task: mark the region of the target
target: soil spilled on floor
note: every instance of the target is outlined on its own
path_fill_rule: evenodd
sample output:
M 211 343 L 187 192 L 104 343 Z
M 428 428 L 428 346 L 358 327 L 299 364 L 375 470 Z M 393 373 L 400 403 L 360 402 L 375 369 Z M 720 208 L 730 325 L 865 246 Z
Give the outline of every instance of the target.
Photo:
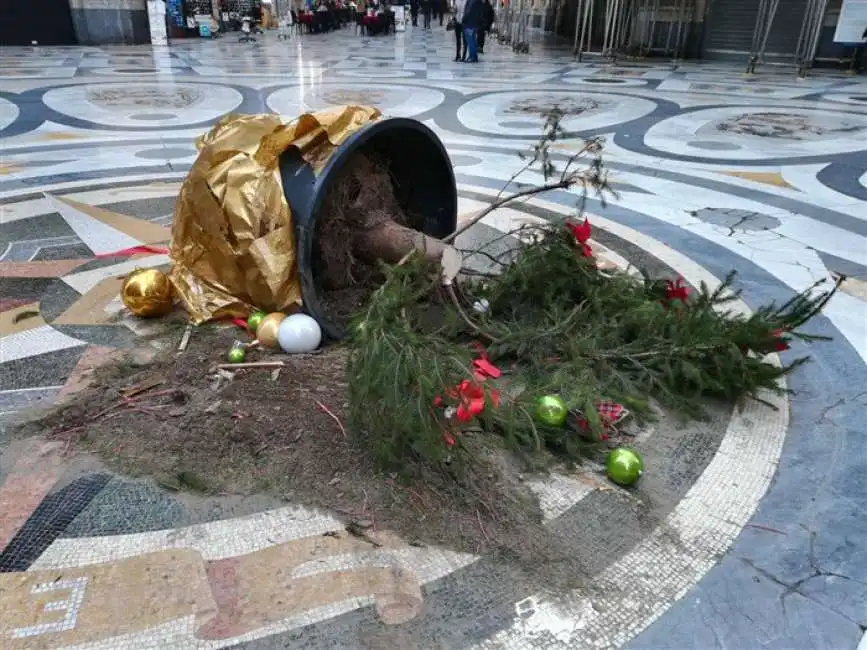
M 580 571 L 564 545 L 543 526 L 537 500 L 523 481 L 524 464 L 498 448 L 496 437 L 466 435 L 474 459 L 467 463 L 459 481 L 445 472 L 408 464 L 401 476 L 376 471 L 362 442 L 345 430 L 347 407 L 346 349 L 335 345 L 313 355 L 249 354 L 247 360 L 283 360 L 279 373 L 271 369 L 217 370 L 239 330 L 225 327 L 205 326 L 195 329 L 185 352 L 177 353 L 173 347 L 144 368 L 124 362 L 105 366 L 96 371 L 93 383 L 67 403 L 24 425 L 17 434 L 47 436 L 69 441 L 68 454 L 96 452 L 111 470 L 131 477 L 151 477 L 165 489 L 205 495 L 263 495 L 332 512 L 345 519 L 349 532 L 364 537 L 367 530 L 392 530 L 412 544 L 432 544 L 470 553 L 492 553 L 550 584 L 574 585 Z

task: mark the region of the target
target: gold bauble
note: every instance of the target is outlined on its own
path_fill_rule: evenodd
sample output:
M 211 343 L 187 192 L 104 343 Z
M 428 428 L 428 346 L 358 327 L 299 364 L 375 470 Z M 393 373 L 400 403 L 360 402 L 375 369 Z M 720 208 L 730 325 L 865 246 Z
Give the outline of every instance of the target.
M 272 312 L 263 318 L 256 331 L 256 338 L 265 346 L 271 348 L 278 348 L 279 346 L 277 335 L 280 323 L 286 318 L 286 314 L 279 312 Z
M 146 269 L 136 269 L 127 275 L 122 285 L 120 293 L 123 304 L 135 315 L 141 317 L 152 317 L 165 315 L 172 310 L 173 303 L 172 286 L 166 274 L 158 269 L 148 268 Z

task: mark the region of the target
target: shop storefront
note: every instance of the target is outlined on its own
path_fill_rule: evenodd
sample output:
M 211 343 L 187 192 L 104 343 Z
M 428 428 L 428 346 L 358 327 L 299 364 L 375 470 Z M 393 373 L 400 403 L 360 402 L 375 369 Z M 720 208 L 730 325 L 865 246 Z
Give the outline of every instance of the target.
M 0 18 L 0 45 L 73 45 L 78 42 L 70 8 L 69 0 L 30 0 L 23 2 L 9 0 L 2 3 L 2 18 Z

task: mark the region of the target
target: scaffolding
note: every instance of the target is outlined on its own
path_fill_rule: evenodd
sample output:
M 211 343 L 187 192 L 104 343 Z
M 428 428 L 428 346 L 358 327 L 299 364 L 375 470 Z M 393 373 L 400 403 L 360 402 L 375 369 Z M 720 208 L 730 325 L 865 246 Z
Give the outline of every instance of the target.
M 498 19 L 498 41 L 502 44 L 508 44 L 514 52 L 529 53 L 529 46 L 527 42 L 527 29 L 532 14 L 528 9 L 533 0 L 514 0 L 509 2 L 502 12 L 502 17 Z
M 754 73 L 757 65 L 763 61 L 769 36 L 776 16 L 779 5 L 779 0 L 760 0 L 752 38 L 751 50 L 747 65 L 746 73 L 750 74 Z
M 828 6 L 828 0 L 808 0 L 808 5 L 806 9 L 795 54 L 795 61 L 798 77 L 805 77 L 815 61 L 822 29 Z
M 585 54 L 597 55 L 613 60 L 622 55 L 646 56 L 652 53 L 660 53 L 676 61 L 683 57 L 690 30 L 690 24 L 695 18 L 695 0 L 667 0 L 665 4 L 660 0 L 607 0 L 597 13 L 597 0 L 578 0 L 573 45 L 573 53 L 580 62 Z M 594 49 L 592 34 L 596 25 L 596 14 L 604 12 L 602 19 L 602 40 L 598 49 Z
M 795 49 L 793 62 L 796 68 L 799 77 L 805 77 L 815 61 L 822 28 L 828 6 L 828 0 L 807 0 L 805 11 Z M 755 73 L 757 65 L 763 63 L 770 34 L 774 24 L 780 0 L 760 0 L 753 36 L 751 51 L 746 70 L 748 74 Z

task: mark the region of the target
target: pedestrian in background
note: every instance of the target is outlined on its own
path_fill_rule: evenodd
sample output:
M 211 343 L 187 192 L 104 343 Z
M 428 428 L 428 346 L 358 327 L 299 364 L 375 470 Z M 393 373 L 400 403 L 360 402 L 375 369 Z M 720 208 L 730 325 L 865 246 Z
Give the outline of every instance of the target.
M 490 0 L 482 0 L 482 23 L 478 31 L 478 49 L 479 53 L 484 53 L 484 49 L 487 35 L 491 32 L 495 19 L 495 10 Z
M 449 28 L 454 30 L 456 42 L 456 53 L 455 62 L 462 62 L 466 60 L 467 52 L 467 45 L 463 37 L 463 27 L 461 21 L 465 8 L 466 0 L 453 0 L 452 6 L 453 16 Z
M 417 21 L 419 10 L 419 0 L 410 0 L 410 10 L 412 26 L 417 26 Z
M 431 25 L 431 15 L 433 7 L 433 0 L 422 0 L 423 25 L 424 29 L 430 29 Z
M 466 4 L 461 22 L 463 26 L 463 35 L 466 45 L 468 53 L 467 62 L 474 63 L 478 62 L 477 41 L 477 34 L 482 24 L 482 4 L 483 0 L 466 0 Z

